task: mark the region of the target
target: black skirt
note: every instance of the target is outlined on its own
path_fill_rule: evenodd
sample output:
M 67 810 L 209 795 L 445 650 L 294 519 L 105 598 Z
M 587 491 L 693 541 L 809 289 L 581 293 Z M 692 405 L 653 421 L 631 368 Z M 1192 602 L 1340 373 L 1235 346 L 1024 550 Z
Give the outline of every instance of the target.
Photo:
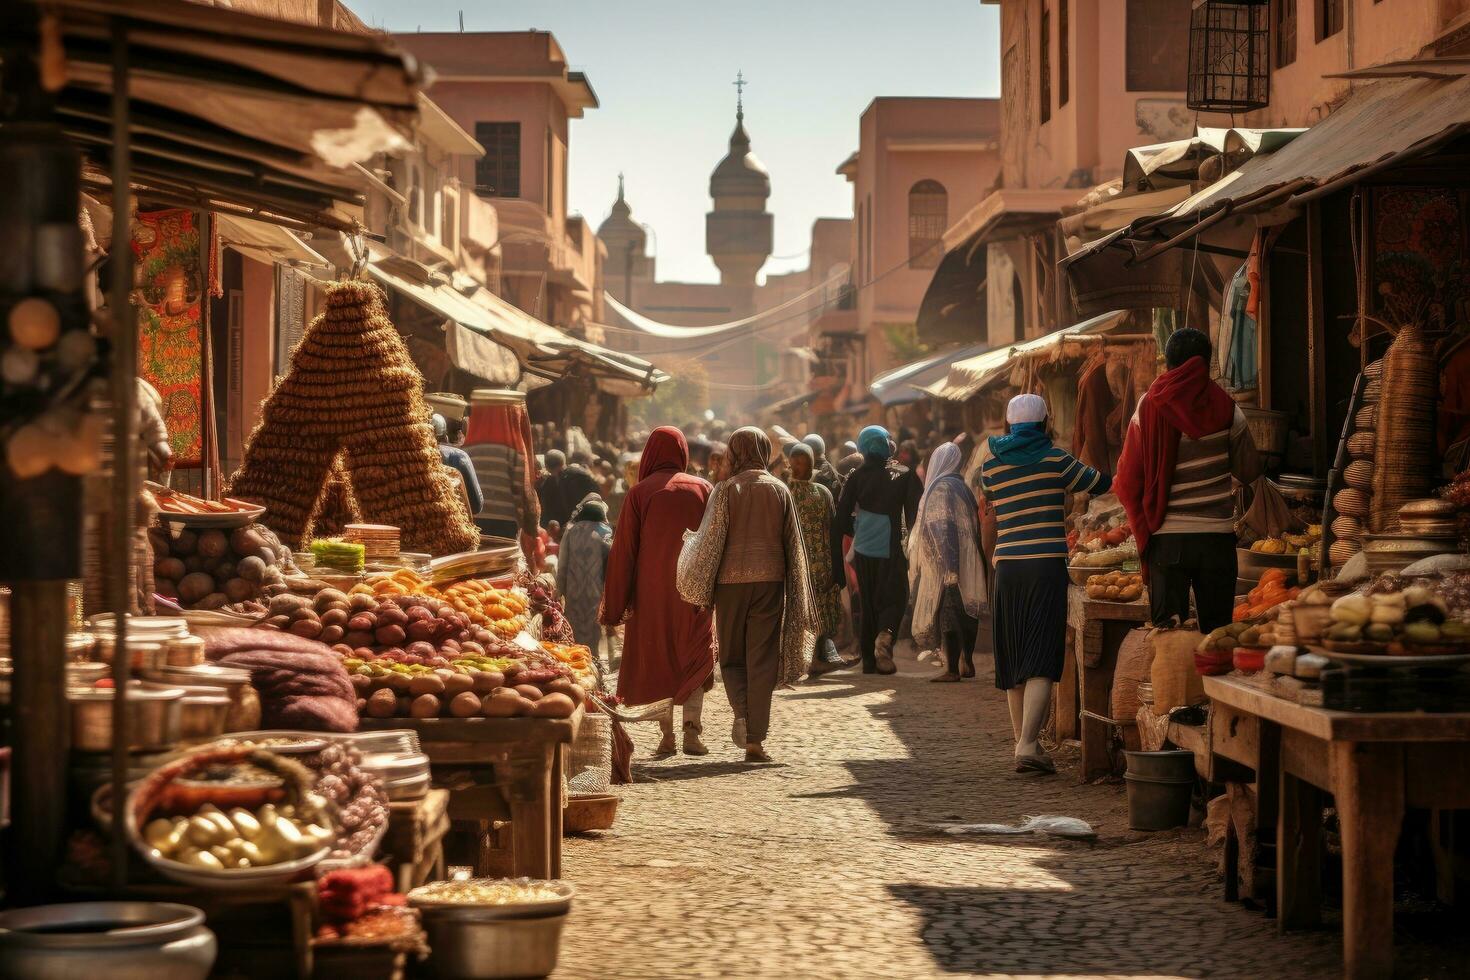
M 1014 688 L 1034 677 L 1046 677 L 1056 682 L 1061 680 L 1064 663 L 1069 578 L 1064 558 L 1004 559 L 995 564 L 993 599 L 993 634 L 996 686 L 1004 691 Z

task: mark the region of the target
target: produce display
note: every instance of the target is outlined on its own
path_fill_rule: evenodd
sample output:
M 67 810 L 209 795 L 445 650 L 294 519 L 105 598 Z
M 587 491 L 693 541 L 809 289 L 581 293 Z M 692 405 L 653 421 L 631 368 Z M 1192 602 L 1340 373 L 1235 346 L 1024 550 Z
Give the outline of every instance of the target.
M 246 443 L 243 464 L 231 481 L 230 495 L 265 505 L 269 524 L 296 550 L 313 537 L 314 523 L 329 502 L 355 502 L 360 512 L 347 517 L 400 527 L 403 548 L 439 556 L 477 548 L 480 535 L 439 455 L 422 390 L 423 382 L 401 337 L 385 313 L 383 293 L 375 285 L 359 280 L 328 284 L 324 308 L 292 352 L 289 371 L 262 405 L 262 420 Z M 339 460 L 350 488 L 328 493 L 328 483 Z
M 546 882 L 523 878 L 502 880 L 478 879 L 435 881 L 414 889 L 407 894 L 413 904 L 455 904 L 489 906 L 517 905 L 561 901 L 567 897 L 566 891 Z
M 1085 568 L 1102 568 L 1119 566 L 1130 561 L 1137 561 L 1139 557 L 1136 543 L 1131 537 L 1121 544 L 1092 551 L 1085 550 L 1074 553 L 1070 561 L 1073 566 Z
M 332 841 L 328 859 L 346 859 L 369 853 L 385 828 L 389 817 L 386 796 L 379 781 L 361 768 L 362 754 L 355 746 L 333 741 L 317 753 L 302 761 L 317 773 L 315 791 L 334 808 L 338 832 Z
M 344 541 L 339 538 L 314 539 L 309 546 L 317 569 L 328 569 L 348 574 L 356 574 L 362 572 L 365 566 L 366 550 L 363 544 Z
M 1322 536 L 1322 524 L 1308 524 L 1304 533 L 1284 533 L 1278 536 L 1259 538 L 1249 543 L 1249 550 L 1257 553 L 1273 555 L 1295 555 L 1304 551 L 1314 558 L 1320 551 Z
M 422 596 L 438 600 L 468 618 L 470 622 L 503 638 L 512 638 L 524 629 L 528 621 L 529 600 L 526 594 L 513 588 L 501 589 L 482 579 L 467 579 L 439 588 L 409 569 L 401 569 L 394 572 L 372 576 L 352 589 L 352 594 L 381 597 Z
M 1116 571 L 1109 573 L 1089 576 L 1086 582 L 1085 591 L 1088 599 L 1119 602 L 1135 602 L 1143 596 L 1143 577 L 1141 573 L 1127 573 Z
M 227 497 L 219 501 L 209 500 L 151 483 L 146 487 L 151 493 L 158 510 L 165 516 L 191 517 L 221 515 L 258 514 L 261 508 L 257 505 Z
M 311 855 L 335 842 L 336 835 L 316 810 L 300 811 L 290 804 L 280 807 L 267 803 L 254 810 L 236 807 L 225 813 L 207 802 L 191 816 L 160 817 L 148 822 L 142 833 L 154 856 L 209 871 L 263 867 L 297 860 Z
M 1423 585 L 1414 585 L 1399 591 L 1349 593 L 1333 602 L 1331 609 L 1332 622 L 1323 635 L 1330 649 L 1340 647 L 1353 649 L 1365 644 L 1379 646 L 1387 655 L 1406 655 L 1442 652 L 1458 652 L 1470 646 L 1470 622 L 1449 618 L 1450 606 L 1438 592 Z
M 1231 617 L 1234 622 L 1257 619 L 1263 616 L 1270 610 L 1283 603 L 1297 598 L 1300 593 L 1300 588 L 1290 585 L 1291 578 L 1284 568 L 1272 568 L 1265 571 L 1257 585 L 1246 595 L 1246 601 L 1236 606 Z
M 257 524 L 229 530 L 158 526 L 148 532 L 154 560 L 154 589 L 159 595 L 178 602 L 185 609 L 232 609 L 243 612 L 265 612 L 261 600 L 284 591 L 284 571 L 290 567 L 290 552 L 267 527 Z
M 445 666 L 347 658 L 343 661 L 360 696 L 359 712 L 371 718 L 516 717 L 567 718 L 586 700 L 585 688 L 572 679 L 571 669 L 555 662 L 535 663 L 509 657 L 468 657 L 457 657 Z
M 365 657 L 381 656 L 407 663 L 423 663 L 434 657 L 463 651 L 484 654 L 496 640 L 496 633 L 471 621 L 470 617 L 440 598 L 418 595 L 375 596 L 360 592 L 349 594 L 329 587 L 310 598 L 285 593 L 271 598 L 268 617 L 257 626 L 264 629 L 289 632 L 333 646 L 341 644 L 350 652 Z

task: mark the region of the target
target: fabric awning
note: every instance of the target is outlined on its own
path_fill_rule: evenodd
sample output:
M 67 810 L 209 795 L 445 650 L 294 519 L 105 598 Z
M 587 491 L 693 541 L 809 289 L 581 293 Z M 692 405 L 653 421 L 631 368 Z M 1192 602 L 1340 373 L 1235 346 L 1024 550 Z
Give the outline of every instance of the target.
M 747 406 L 748 411 L 758 412 L 761 416 L 770 417 L 778 416 L 785 412 L 806 407 L 817 397 L 818 393 L 813 391 L 805 391 L 783 398 L 764 406 Z
M 515 385 L 522 371 L 551 381 L 579 373 L 588 376 L 599 390 L 621 397 L 636 397 L 649 394 L 669 376 L 641 358 L 603 348 L 573 337 L 535 318 L 480 286 L 470 297 L 453 288 L 448 278 L 435 275 L 419 264 L 372 244 L 366 270 L 373 278 L 444 317 L 460 330 L 450 328 L 446 336 L 450 354 L 458 366 L 488 380 Z M 499 370 L 500 378 L 484 374 L 483 370 Z M 461 363 L 457 351 L 471 360 Z
M 228 215 L 217 215 L 215 221 L 220 244 L 234 249 L 268 265 L 278 262 L 328 268 L 332 264 L 291 231 L 279 225 Z
M 994 381 L 1009 375 L 1010 368 L 1017 360 L 1054 352 L 1064 342 L 1079 335 L 1094 335 L 1107 333 L 1119 325 L 1126 315 L 1126 311 L 1118 310 L 1086 320 L 1036 339 L 1007 347 L 990 350 L 978 356 L 950 364 L 945 379 L 921 388 L 928 395 L 950 401 L 964 401 L 977 394 Z
M 915 320 L 920 337 L 961 337 L 968 332 L 972 337 L 980 324 L 988 261 L 985 246 L 988 242 L 1007 239 L 1044 228 L 1058 220 L 1065 209 L 1075 205 L 1085 192 L 1080 189 L 1045 190 L 1003 189 L 991 193 L 945 232 L 941 244 L 945 251 L 926 290 Z
M 112 66 L 119 33 L 127 40 L 132 184 L 141 200 L 246 216 L 301 227 L 351 228 L 351 215 L 342 208 L 362 205 L 361 176 L 348 168 L 383 151 L 405 147 L 422 80 L 418 66 L 383 35 L 350 33 L 251 15 L 185 0 L 45 0 L 44 13 L 57 28 L 56 47 L 39 58 L 64 57 L 66 85 L 56 94 L 56 116 L 85 156 L 84 181 L 93 191 L 110 187 Z M 47 46 L 39 37 L 33 41 L 38 51 Z
M 988 344 L 974 344 L 944 352 L 934 354 L 878 375 L 869 383 L 869 395 L 886 408 L 913 403 L 927 396 L 923 386 L 939 382 L 946 376 L 951 364 L 976 357 L 988 350 Z
M 1385 78 L 1359 88 L 1326 119 L 1305 131 L 1284 131 L 1256 147 L 1252 156 L 1235 170 L 1162 213 L 1140 219 L 1073 254 L 1062 263 L 1081 309 L 1087 296 L 1094 295 L 1093 305 L 1118 301 L 1117 288 L 1130 271 L 1153 265 L 1179 254 L 1175 246 L 1192 244 L 1198 235 L 1230 216 L 1281 208 L 1289 210 L 1377 171 L 1429 151 L 1470 130 L 1470 63 L 1444 67 L 1431 60 L 1395 66 L 1401 77 Z M 1434 71 L 1419 71 L 1418 65 L 1432 67 Z

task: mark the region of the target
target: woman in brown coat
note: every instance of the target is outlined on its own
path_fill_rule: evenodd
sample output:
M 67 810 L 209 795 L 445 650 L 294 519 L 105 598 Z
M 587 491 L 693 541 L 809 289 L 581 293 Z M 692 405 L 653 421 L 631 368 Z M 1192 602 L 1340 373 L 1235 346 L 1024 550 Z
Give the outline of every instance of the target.
M 732 740 L 746 750 L 746 761 L 771 761 L 762 745 L 767 735 L 774 689 L 800 675 L 810 643 L 811 599 L 802 537 L 796 509 L 788 488 L 767 470 L 772 450 L 766 434 L 754 426 L 738 429 L 729 441 L 729 459 L 733 475 L 718 488 L 718 501 L 727 522 L 713 592 L 719 659 L 726 693 L 735 715 Z

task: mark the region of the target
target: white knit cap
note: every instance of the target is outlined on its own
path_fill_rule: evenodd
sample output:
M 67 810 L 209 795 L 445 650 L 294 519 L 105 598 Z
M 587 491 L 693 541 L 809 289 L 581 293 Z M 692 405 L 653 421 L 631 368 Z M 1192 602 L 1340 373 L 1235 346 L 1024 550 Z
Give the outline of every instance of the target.
M 1041 396 L 1033 393 L 1025 393 L 1013 397 L 1008 404 L 1006 414 L 1006 421 L 1011 424 L 1042 422 L 1047 417 L 1048 411 L 1045 401 Z

